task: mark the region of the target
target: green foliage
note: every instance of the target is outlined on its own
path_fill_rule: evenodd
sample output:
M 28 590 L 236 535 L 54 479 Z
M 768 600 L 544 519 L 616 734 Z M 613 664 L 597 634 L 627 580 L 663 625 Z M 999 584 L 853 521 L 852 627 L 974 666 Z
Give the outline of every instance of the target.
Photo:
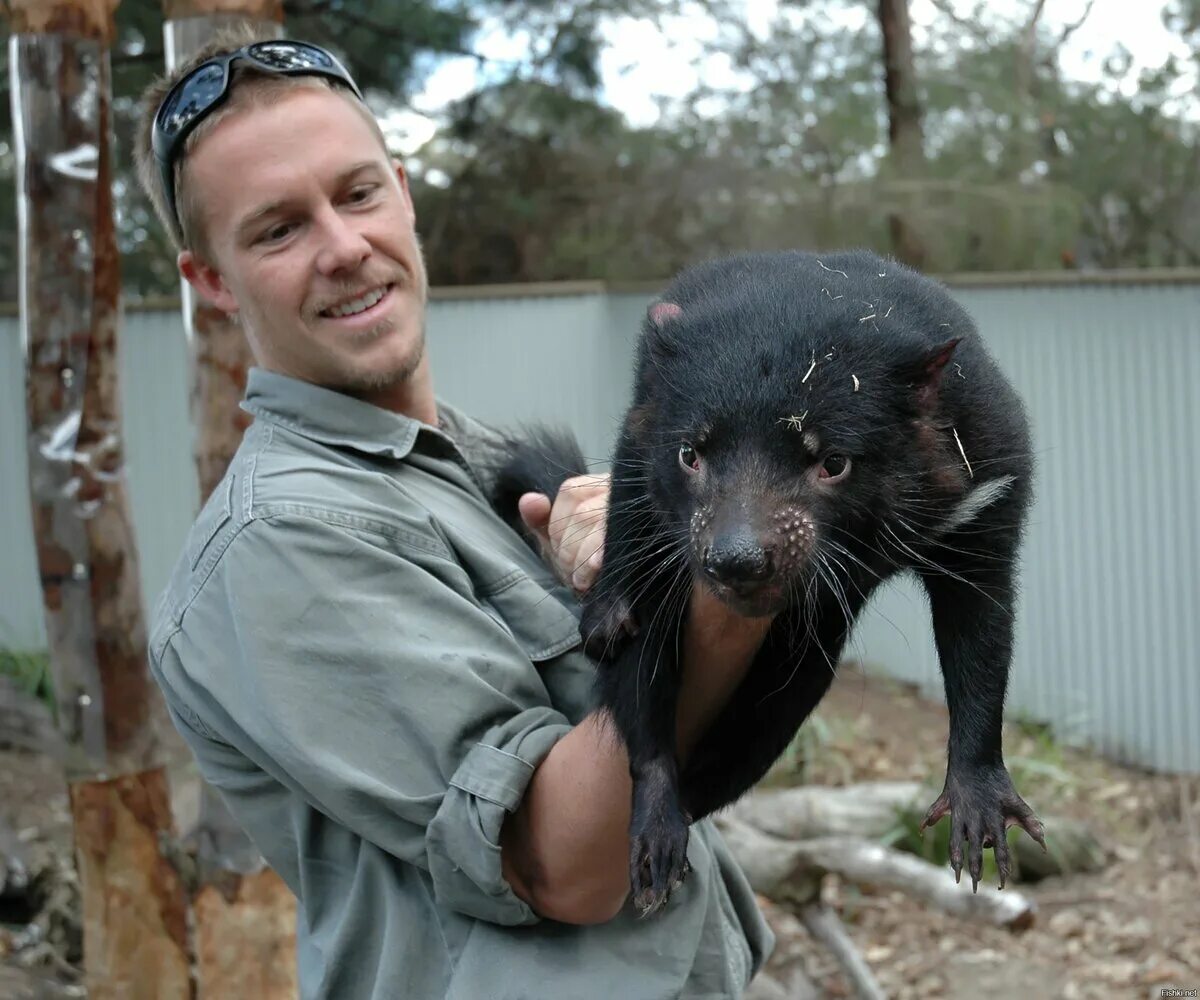
M 1044 723 L 1018 718 L 1011 723 L 1029 749 L 1024 753 L 1006 755 L 1006 763 L 1014 784 L 1026 800 L 1032 802 L 1057 802 L 1075 781 L 1066 766 L 1064 748 L 1055 738 L 1052 728 Z M 949 857 L 950 837 L 950 821 L 945 817 L 932 827 L 921 833 L 920 826 L 925 814 L 923 809 L 914 808 L 898 810 L 895 824 L 882 839 L 884 843 L 939 865 L 944 865 Z M 1016 859 L 1015 846 L 1018 839 L 1028 836 L 1020 827 L 1013 827 L 1005 831 L 1015 878 L 1021 877 Z M 1047 849 L 1061 870 L 1070 870 L 1070 866 L 1053 831 L 1047 833 Z M 983 857 L 983 882 L 995 882 L 999 878 L 992 850 L 985 850 Z
M 1023 12 L 979 5 L 968 18 L 940 13 L 915 40 L 925 154 L 920 174 L 899 176 L 890 160 L 879 29 L 872 7 L 853 0 L 792 0 L 765 31 L 749 28 L 745 6 L 725 0 L 697 0 L 718 27 L 710 48 L 747 82 L 721 88 L 704 82 L 651 128 L 633 127 L 601 99 L 599 69 L 606 27 L 620 17 L 657 20 L 698 6 L 667 0 L 285 0 L 286 31 L 328 45 L 343 57 L 379 112 L 402 108 L 446 57 L 475 57 L 481 82 L 475 93 L 443 110 L 437 135 L 408 163 L 431 277 L 436 284 L 550 280 L 566 278 L 660 279 L 699 258 L 734 250 L 858 245 L 891 252 L 890 214 L 911 218 L 928 249 L 926 267 L 935 272 L 1200 265 L 1200 87 L 1200 0 L 1170 0 L 1162 17 L 1185 53 L 1149 70 L 1137 69 L 1115 40 L 1097 81 L 1072 80 L 1060 65 L 1061 29 L 1043 23 L 1030 35 Z M 118 227 L 128 296 L 175 292 L 177 279 L 170 247 L 133 179 L 130 153 L 138 95 L 163 64 L 160 5 L 126 2 L 117 8 L 118 40 L 112 54 Z M 16 226 L 10 122 L 0 118 L 0 300 L 16 298 Z M 481 37 L 497 28 L 520 36 L 528 48 L 515 62 L 477 56 Z
M 767 785 L 800 785 L 812 783 L 835 784 L 847 784 L 853 779 L 853 769 L 849 759 L 841 747 L 853 738 L 853 722 L 839 717 L 827 717 L 818 711 L 808 717 L 784 752 L 772 767 L 765 781 Z
M 941 866 L 945 865 L 949 857 L 950 839 L 950 821 L 945 818 L 931 828 L 921 832 L 919 828 L 925 813 L 917 808 L 898 811 L 895 825 L 882 839 L 883 844 L 919 857 L 928 862 Z M 998 871 L 992 850 L 984 850 L 981 881 L 985 883 L 998 882 Z M 1018 838 L 1027 834 L 1015 826 L 1007 831 L 1006 836 L 1011 858 L 1014 857 L 1015 844 Z M 965 844 L 964 846 L 964 874 L 966 870 Z
M 18 651 L 0 648 L 0 677 L 5 677 L 15 681 L 19 689 L 39 699 L 53 712 L 56 706 L 48 655 L 43 651 Z

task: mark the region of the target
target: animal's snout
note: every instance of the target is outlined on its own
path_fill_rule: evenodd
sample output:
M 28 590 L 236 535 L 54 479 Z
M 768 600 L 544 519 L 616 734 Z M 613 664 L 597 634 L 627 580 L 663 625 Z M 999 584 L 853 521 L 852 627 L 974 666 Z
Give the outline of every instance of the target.
M 775 572 L 775 558 L 771 549 L 763 546 L 759 538 L 747 529 L 719 535 L 703 553 L 702 567 L 706 575 L 719 583 L 739 589 L 763 583 L 771 578 Z

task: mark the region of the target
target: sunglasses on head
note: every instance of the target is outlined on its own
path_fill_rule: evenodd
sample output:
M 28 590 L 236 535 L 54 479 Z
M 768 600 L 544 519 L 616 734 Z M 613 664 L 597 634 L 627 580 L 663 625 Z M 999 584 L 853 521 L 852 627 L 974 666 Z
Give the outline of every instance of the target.
M 174 164 L 188 136 L 228 95 L 232 64 L 240 59 L 266 72 L 286 76 L 309 75 L 324 76 L 343 83 L 362 101 L 363 95 L 343 65 L 329 51 L 309 43 L 282 39 L 255 42 L 205 61 L 174 85 L 160 104 L 153 121 L 151 143 L 175 226 L 181 231 L 175 196 Z

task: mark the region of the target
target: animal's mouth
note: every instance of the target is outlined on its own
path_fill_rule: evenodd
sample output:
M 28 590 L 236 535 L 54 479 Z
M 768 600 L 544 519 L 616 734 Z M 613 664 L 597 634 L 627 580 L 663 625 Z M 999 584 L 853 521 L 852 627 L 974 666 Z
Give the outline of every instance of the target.
M 704 583 L 714 595 L 736 613 L 744 617 L 764 617 L 776 614 L 782 610 L 787 602 L 787 588 L 780 582 L 773 582 L 744 586 L 727 584 L 705 575 Z

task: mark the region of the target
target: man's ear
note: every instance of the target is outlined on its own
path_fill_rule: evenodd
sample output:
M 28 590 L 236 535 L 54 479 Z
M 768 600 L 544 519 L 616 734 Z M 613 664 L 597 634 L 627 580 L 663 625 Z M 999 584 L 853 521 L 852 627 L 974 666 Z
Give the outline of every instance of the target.
M 392 157 L 391 163 L 401 189 L 402 195 L 407 207 L 407 212 L 410 222 L 415 224 L 415 210 L 410 191 L 407 173 L 401 161 L 397 158 Z
M 177 265 L 179 272 L 205 301 L 226 314 L 233 314 L 239 310 L 236 300 L 223 279 L 219 271 L 189 250 L 183 250 L 178 254 Z

